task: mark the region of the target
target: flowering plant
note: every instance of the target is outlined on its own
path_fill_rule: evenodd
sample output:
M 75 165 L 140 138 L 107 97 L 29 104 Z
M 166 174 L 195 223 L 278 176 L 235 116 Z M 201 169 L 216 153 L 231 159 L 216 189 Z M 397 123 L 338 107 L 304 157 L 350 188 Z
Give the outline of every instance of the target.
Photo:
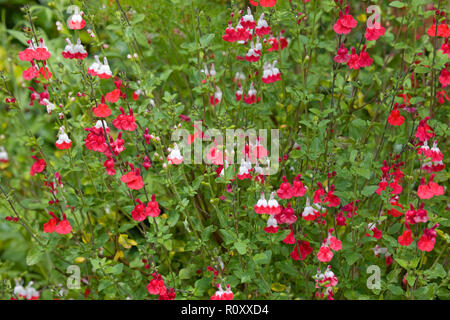
M 215 299 L 448 299 L 449 204 L 446 198 L 448 135 L 450 31 L 443 1 L 384 1 L 378 6 L 341 0 L 177 1 L 151 1 L 134 6 L 131 0 L 71 1 L 57 0 L 50 3 L 8 7 L 8 16 L 1 25 L 0 182 L 0 280 L 0 299 Z M 250 130 L 274 129 L 278 135 L 251 137 Z M 232 152 L 218 132 L 235 131 L 231 138 Z M 201 146 L 200 161 L 192 163 L 189 150 Z M 235 137 L 245 140 L 236 148 Z

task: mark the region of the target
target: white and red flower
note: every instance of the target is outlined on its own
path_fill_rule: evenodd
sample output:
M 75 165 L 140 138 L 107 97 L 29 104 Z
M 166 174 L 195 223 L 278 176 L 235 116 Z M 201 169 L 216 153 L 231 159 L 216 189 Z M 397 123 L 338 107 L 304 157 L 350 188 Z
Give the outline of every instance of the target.
M 62 125 L 59 129 L 58 138 L 55 144 L 57 148 L 62 150 L 71 148 L 72 144 L 72 142 L 69 138 L 65 131 L 65 127 L 63 126 Z

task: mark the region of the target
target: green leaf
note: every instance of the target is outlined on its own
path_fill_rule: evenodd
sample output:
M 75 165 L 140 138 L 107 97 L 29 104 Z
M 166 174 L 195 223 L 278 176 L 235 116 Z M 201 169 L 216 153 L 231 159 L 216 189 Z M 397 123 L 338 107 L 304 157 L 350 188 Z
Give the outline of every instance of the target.
M 239 254 L 244 255 L 246 253 L 247 249 L 247 242 L 239 241 L 238 241 L 234 243 L 234 246 L 239 253 Z
M 253 261 L 257 264 L 261 265 L 265 264 L 269 264 L 271 259 L 272 254 L 273 253 L 269 250 L 263 253 L 259 253 L 257 254 L 253 257 Z
M 403 295 L 403 291 L 401 287 L 396 285 L 388 285 L 388 290 L 393 294 L 397 296 Z
M 374 193 L 378 188 L 378 186 L 368 186 L 364 187 L 361 193 L 365 196 L 368 197 Z
M 389 2 L 389 6 L 397 8 L 402 8 L 406 5 L 403 2 L 399 1 L 394 1 L 390 3 Z
M 201 37 L 199 41 L 200 41 L 200 43 L 203 47 L 207 47 L 212 40 L 215 36 L 215 34 L 211 33 L 213 34 L 208 34 Z
M 42 258 L 44 254 L 44 252 L 38 248 L 33 248 L 31 249 L 30 249 L 26 257 L 26 264 L 29 266 L 33 265 L 39 262 Z
M 19 41 L 25 46 L 28 47 L 26 35 L 25 37 L 24 33 L 14 30 L 7 29 L 6 31 L 12 36 Z
M 444 268 L 440 263 L 437 263 L 432 269 L 426 270 L 424 271 L 424 275 L 429 278 L 431 279 L 440 278 L 445 278 L 447 274 L 447 273 Z
M 348 254 L 347 253 L 345 257 L 346 259 L 348 264 L 351 265 L 355 263 L 361 256 L 362 255 L 358 252 L 352 251 L 352 252 Z
M 357 174 L 367 179 L 370 179 L 371 175 L 371 173 L 372 173 L 370 169 L 366 168 L 363 168 L 361 167 L 356 169 Z
M 207 227 L 202 231 L 201 236 L 203 241 L 207 241 L 210 237 L 212 233 L 216 230 L 216 227 L 213 225 L 211 225 Z
M 423 66 L 417 66 L 414 71 L 417 73 L 426 73 L 430 72 L 430 69 Z
M 117 264 L 115 266 L 109 267 L 106 269 L 106 273 L 117 274 L 118 274 L 122 273 L 123 269 L 123 264 L 121 263 Z
M 191 269 L 189 268 L 184 268 L 180 270 L 179 274 L 179 278 L 183 280 L 184 279 L 190 279 L 192 277 L 193 273 Z
M 409 265 L 408 261 L 398 258 L 395 258 L 395 260 L 399 265 L 405 269 L 408 269 Z

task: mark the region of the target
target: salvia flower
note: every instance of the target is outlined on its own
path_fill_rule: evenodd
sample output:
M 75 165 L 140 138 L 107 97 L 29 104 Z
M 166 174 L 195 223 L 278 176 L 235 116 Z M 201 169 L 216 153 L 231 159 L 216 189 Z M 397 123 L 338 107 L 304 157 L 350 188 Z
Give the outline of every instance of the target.
M 239 169 L 239 174 L 238 172 L 237 178 L 240 180 L 248 179 L 252 179 L 251 173 L 250 173 L 252 170 L 252 166 L 251 162 L 243 158 L 242 157 Z
M 325 272 L 323 274 L 318 267 L 316 275 L 312 277 L 315 281 L 315 285 L 316 289 L 322 289 L 315 293 L 317 298 L 322 298 L 322 299 L 326 298 L 329 300 L 333 300 L 334 293 L 333 291 L 333 287 L 336 287 L 338 283 L 338 279 L 331 270 L 331 266 L 329 264 Z
M 437 233 L 435 230 L 439 225 L 440 224 L 435 224 L 432 228 L 428 229 L 429 228 L 425 228 L 421 237 L 417 243 L 418 248 L 419 250 L 429 252 L 433 250 L 436 241 Z
M 89 132 L 87 136 L 84 141 L 85 141 L 85 147 L 90 150 L 97 152 L 103 153 L 108 152 L 108 146 L 105 139 L 105 134 L 109 134 L 110 130 L 104 120 L 98 120 L 95 126 L 91 128 L 85 128 L 85 131 Z
M 216 285 L 218 289 L 214 294 L 214 295 L 210 297 L 210 300 L 233 300 L 234 295 L 233 292 L 232 292 L 229 284 L 227 284 L 226 289 L 227 287 L 226 291 L 223 290 L 221 284 L 218 284 Z
M 228 26 L 225 30 L 225 34 L 222 37 L 222 39 L 228 42 L 233 42 L 237 41 L 237 33 L 235 29 L 232 25 L 232 22 L 230 21 L 228 22 Z
M 434 135 L 433 130 L 427 123 L 427 121 L 431 118 L 427 117 L 421 120 L 420 119 L 418 126 L 416 130 L 415 137 L 419 139 L 421 142 L 431 139 L 433 136 Z
M 406 222 L 411 225 L 419 223 L 424 223 L 428 222 L 429 218 L 428 215 L 427 210 L 424 209 L 425 203 L 423 203 L 419 206 L 417 210 L 414 207 L 412 203 L 410 205 L 410 209 L 405 212 L 405 222 Z
M 350 60 L 350 56 L 348 53 L 348 51 L 344 43 L 342 43 L 340 48 L 338 49 L 337 54 L 334 58 L 334 61 L 338 63 L 346 63 Z
M 101 99 L 101 103 L 100 103 L 95 107 L 92 108 L 92 110 L 95 116 L 102 118 L 105 118 L 111 115 L 111 110 L 106 104 L 104 95 L 102 95 Z
M 259 59 L 261 55 L 255 49 L 255 47 L 253 41 L 250 44 L 250 48 L 247 53 L 245 57 L 245 61 L 246 60 L 249 62 L 257 62 Z
M 249 7 L 247 9 L 247 14 L 242 17 L 240 21 L 241 25 L 246 29 L 253 29 L 256 27 L 256 23 Z
M 26 287 L 24 288 L 21 283 L 17 280 L 15 280 L 16 285 L 15 286 L 13 291 L 14 295 L 20 298 L 28 300 L 38 300 L 40 296 L 40 293 L 36 289 L 32 287 L 34 283 L 33 281 L 30 281 Z
M 357 26 L 357 22 L 349 13 L 349 7 L 346 8 L 345 16 L 342 11 L 340 11 L 339 16 L 339 18 L 333 27 L 333 30 L 338 34 L 346 34 L 350 33 L 351 30 Z
M 254 87 L 254 83 L 252 82 L 249 89 L 247 93 L 247 95 L 244 95 L 243 100 L 246 104 L 253 104 L 258 101 L 259 101 L 260 98 L 256 96 L 257 94 L 257 92 L 255 88 Z
M 365 34 L 365 37 L 367 41 L 376 41 L 380 36 L 384 36 L 385 34 L 385 28 L 379 23 L 377 23 L 375 22 L 372 28 L 367 27 Z
M 134 166 L 131 164 L 129 164 L 131 170 L 127 173 L 121 177 L 121 181 L 126 184 L 128 188 L 135 190 L 138 190 L 144 187 L 144 183 L 141 175 L 138 168 L 134 169 Z
M 45 61 L 49 59 L 51 55 L 51 54 L 45 44 L 44 40 L 42 38 L 39 40 L 40 42 L 39 46 L 35 48 L 34 55 L 34 59 L 36 60 Z
M 177 144 L 175 142 L 173 150 L 172 148 L 170 151 L 169 149 L 170 153 L 167 158 L 169 163 L 177 165 L 182 163 L 183 162 L 183 158 L 181 155 L 180 149 L 179 148 Z
M 69 20 L 68 21 L 68 27 L 73 30 L 80 30 L 84 28 L 86 24 L 86 22 L 83 18 L 82 15 L 84 14 L 82 10 L 80 13 L 78 6 L 74 6 L 74 14 L 70 16 Z
M 263 192 L 261 192 L 261 196 L 259 200 L 257 202 L 254 207 L 255 212 L 259 214 L 263 214 L 268 213 L 268 204 L 267 200 L 266 200 Z
M 0 145 L 0 163 L 7 163 L 9 162 L 9 158 L 8 154 L 2 145 L 1 147 Z
M 81 43 L 81 41 L 78 37 L 77 43 L 75 45 L 71 42 L 69 38 L 64 39 L 66 40 L 67 44 L 62 52 L 62 56 L 66 59 L 77 59 L 81 60 L 86 58 L 88 54 Z
M 112 75 L 111 69 L 110 68 L 106 57 L 104 57 L 104 63 L 102 64 L 99 59 L 100 58 L 96 55 L 94 56 L 95 62 L 91 64 L 89 68 L 87 69 L 87 73 L 91 75 L 92 76 L 97 76 L 102 79 L 109 79 Z
M 113 120 L 113 124 L 117 129 L 127 131 L 133 131 L 137 129 L 137 125 L 135 121 L 135 118 L 133 114 L 133 111 L 130 106 L 129 110 L 129 114 L 126 114 L 123 108 L 121 106 L 120 108 L 121 114 L 120 114 Z
M 58 138 L 55 144 L 57 148 L 62 150 L 66 149 L 70 149 L 72 145 L 72 141 L 69 138 L 65 131 L 65 127 L 63 126 L 62 125 L 59 129 Z
M 277 233 L 278 229 L 279 229 L 278 225 L 277 220 L 274 216 L 270 215 L 267 221 L 267 224 L 265 228 L 264 229 L 265 232 L 270 233 Z
M 218 88 L 216 85 L 214 94 L 210 97 L 210 103 L 213 105 L 217 105 L 222 99 L 222 93 L 219 87 Z
M 290 254 L 291 258 L 296 261 L 302 260 L 306 259 L 307 256 L 313 252 L 313 250 L 308 241 L 306 241 L 298 240 L 294 247 L 293 251 Z
M 61 220 L 52 212 L 50 211 L 48 212 L 52 217 L 48 222 L 43 225 L 43 229 L 45 233 L 52 233 L 56 231 L 56 233 L 61 234 L 67 234 L 71 232 L 72 228 L 64 212 L 63 215 L 63 219 Z
M 39 159 L 35 156 L 32 156 L 32 157 L 35 161 L 31 167 L 30 170 L 30 175 L 33 176 L 37 173 L 40 173 L 44 171 L 46 167 L 46 163 L 44 159 Z
M 275 198 L 275 192 L 272 192 L 270 196 L 270 198 L 268 202 L 268 206 L 267 213 L 271 215 L 276 215 L 282 212 L 282 207 Z
M 271 29 L 267 22 L 264 18 L 264 13 L 262 13 L 259 18 L 255 29 L 255 34 L 262 38 L 263 35 L 267 35 L 270 34 Z
M 262 80 L 266 84 L 275 82 L 281 80 L 281 74 L 279 69 L 274 66 L 277 62 L 277 60 L 274 60 L 272 64 L 268 63 L 264 64 Z

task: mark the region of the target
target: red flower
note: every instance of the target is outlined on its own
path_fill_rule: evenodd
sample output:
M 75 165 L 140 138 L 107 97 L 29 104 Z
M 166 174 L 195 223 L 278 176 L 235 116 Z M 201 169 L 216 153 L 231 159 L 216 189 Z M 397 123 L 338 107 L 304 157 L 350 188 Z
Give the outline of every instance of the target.
M 339 18 L 333 27 L 333 30 L 338 34 L 346 34 L 350 33 L 351 30 L 357 26 L 357 22 L 349 13 L 349 6 L 348 8 L 347 6 L 345 15 L 343 15 L 342 11 L 340 11 L 339 16 Z
M 290 199 L 292 196 L 290 183 L 287 182 L 286 176 L 283 176 L 283 184 L 282 182 L 277 192 L 277 196 L 281 199 Z
M 31 40 L 27 40 L 27 42 L 29 46 L 30 47 L 26 49 L 20 52 L 19 52 L 18 56 L 21 61 L 25 61 L 30 62 L 34 59 L 35 51 L 34 52 L 34 47 Z
M 277 0 L 256 0 L 250 0 L 250 3 L 255 6 L 258 6 L 260 4 L 263 7 L 272 7 L 276 5 Z M 258 1 L 259 1 L 259 3 L 258 5 Z
M 435 240 L 434 238 L 430 238 L 424 234 L 423 234 L 417 244 L 419 250 L 429 252 L 433 250 L 435 244 Z
M 341 47 L 338 49 L 337 54 L 334 58 L 334 61 L 338 63 L 346 63 L 349 61 L 350 57 L 350 56 L 348 53 L 347 47 L 346 49 L 344 43 L 342 43 Z
M 306 259 L 307 256 L 313 252 L 313 250 L 310 245 L 309 241 L 304 241 L 298 240 L 296 245 L 290 255 L 292 259 L 297 261 Z
M 323 201 L 323 203 L 327 203 L 328 202 L 327 206 L 330 207 L 337 207 L 340 203 L 340 198 L 333 194 L 334 192 L 335 186 L 333 185 L 335 184 L 331 185 L 330 190 L 324 198 Z
M 106 101 L 113 103 L 117 102 L 120 97 L 121 97 L 122 93 L 120 89 L 121 88 L 117 88 L 112 91 L 107 93 L 105 99 L 106 97 Z
M 74 14 L 69 18 L 68 23 L 68 27 L 73 30 L 79 30 L 84 28 L 86 24 L 86 22 L 82 17 L 82 16 L 83 13 L 81 11 L 81 15 L 77 8 Z
M 58 139 L 55 143 L 56 147 L 61 150 L 68 149 L 70 149 L 72 145 L 72 141 L 71 140 L 65 132 L 65 128 L 66 127 L 62 126 L 59 128 Z
M 419 250 L 429 252 L 433 250 L 436 241 L 437 233 L 435 230 L 439 225 L 440 224 L 435 224 L 431 229 L 425 228 L 421 237 L 417 244 L 419 249 Z
M 105 139 L 105 131 L 103 128 L 103 124 L 106 130 L 106 134 L 109 134 L 110 130 L 106 125 L 105 120 L 99 120 L 94 127 L 90 128 L 85 128 L 85 131 L 88 131 L 89 133 L 85 139 L 85 147 L 90 150 L 102 153 L 109 151 L 108 146 Z
M 125 150 L 125 142 L 122 138 L 122 132 L 119 132 L 117 139 L 113 141 L 113 139 L 114 138 L 110 137 L 110 145 L 112 150 L 115 155 L 118 155 Z M 109 151 L 108 149 L 107 151 Z
M 348 60 L 347 64 L 350 69 L 354 69 L 356 70 L 360 68 L 360 59 L 358 55 L 357 56 L 356 51 L 354 47 L 352 47 L 352 53 L 349 60 Z
M 71 232 L 72 231 L 72 227 L 64 214 L 63 216 L 63 220 L 59 222 L 56 226 L 55 231 L 59 234 L 67 234 Z
M 44 61 L 49 59 L 51 55 L 44 43 L 44 41 L 41 37 L 40 42 L 40 46 L 35 49 L 34 55 L 34 59 Z
M 46 166 L 46 163 L 44 159 L 39 159 L 35 156 L 32 156 L 33 159 L 35 159 L 35 161 L 30 169 L 30 175 L 33 176 L 37 173 L 39 173 L 45 170 Z
M 432 192 L 429 186 L 425 184 L 425 178 L 422 178 L 421 181 L 421 185 L 419 185 L 417 192 L 417 196 L 421 199 L 429 199 L 433 197 L 434 195 L 433 190 Z
M 35 66 L 33 66 L 23 71 L 22 76 L 25 80 L 31 80 L 39 76 L 39 73 Z
M 321 183 L 319 181 L 317 184 L 319 187 L 320 188 L 316 190 L 313 196 L 313 203 L 322 203 L 322 198 L 325 194 L 325 191 Z
M 58 219 L 57 218 L 53 218 L 48 221 L 48 222 L 43 225 L 44 232 L 47 233 L 51 233 L 55 231 L 57 223 L 58 223 Z
M 160 215 L 160 211 L 158 202 L 155 201 L 155 194 L 152 194 L 152 197 L 150 202 L 148 202 L 147 206 L 145 211 L 146 211 L 147 216 L 156 217 Z
M 365 34 L 365 37 L 367 41 L 374 41 L 378 39 L 379 37 L 384 35 L 385 33 L 385 28 L 378 23 L 374 23 L 376 24 L 371 28 L 367 27 Z
M 433 197 L 434 196 L 439 196 L 444 194 L 444 188 L 443 186 L 439 186 L 437 183 L 433 182 L 435 176 L 434 174 L 430 176 L 430 179 L 427 185 L 425 183 L 425 178 L 421 178 L 421 184 L 418 188 L 417 194 L 420 199 L 429 199 Z
M 50 79 L 52 76 L 52 74 L 47 67 L 43 68 L 45 67 L 41 67 L 40 66 L 39 71 L 40 76 L 41 76 L 45 79 Z
M 393 110 L 391 112 L 387 120 L 389 124 L 393 125 L 394 126 L 401 126 L 403 123 L 405 119 L 400 113 L 396 105 Z
M 131 215 L 134 220 L 138 221 L 142 221 L 146 219 L 147 215 L 145 211 L 145 205 L 141 202 L 139 198 L 135 200 L 138 202 L 138 206 L 137 204 L 134 209 L 131 211 Z
M 444 67 L 441 71 L 439 78 L 439 82 L 441 83 L 442 87 L 443 88 L 444 88 L 448 85 L 450 85 L 450 71 L 449 71 L 445 68 Z
M 102 94 L 101 103 L 96 106 L 98 107 L 94 107 L 92 110 L 95 116 L 105 118 L 111 115 L 111 111 L 107 105 L 105 103 L 105 98 Z
M 167 290 L 160 274 L 153 273 L 153 278 L 146 287 L 149 293 L 153 295 L 165 295 Z
M 116 172 L 114 168 L 114 160 L 112 158 L 108 157 L 108 159 L 104 161 L 104 166 L 106 169 L 106 173 L 109 175 L 115 175 Z
M 55 215 L 54 213 L 50 211 L 49 214 L 53 217 L 48 222 L 43 225 L 44 232 L 49 233 L 51 233 L 55 231 L 60 234 L 67 234 L 71 232 L 72 228 L 65 214 L 63 212 L 63 220 L 60 221 Z
M 122 107 L 120 107 L 121 114 L 118 115 L 113 121 L 113 125 L 118 129 L 128 131 L 133 131 L 137 129 L 137 126 L 135 122 L 135 117 L 133 116 L 133 112 L 131 108 L 129 110 L 129 115 L 127 115 Z
M 416 139 L 417 138 L 422 142 L 426 140 L 428 140 L 433 137 L 433 129 L 432 129 L 428 126 L 427 121 L 429 120 L 429 116 L 424 119 L 419 121 L 419 122 L 415 135 Z
M 127 184 L 127 187 L 131 189 L 138 190 L 144 187 L 144 183 L 139 171 L 139 169 L 134 170 L 133 166 L 130 163 L 131 171 L 121 177 L 122 182 Z
M 450 99 L 447 95 L 445 90 L 440 90 L 442 91 L 438 91 L 436 95 L 437 98 L 439 103 L 442 104 L 446 103 L 445 102 L 445 100 L 450 101 Z M 449 50 L 449 54 L 450 56 L 450 52 Z
M 297 217 L 295 214 L 295 213 L 294 209 L 291 208 L 291 204 L 289 202 L 287 207 L 283 209 L 281 213 L 275 216 L 276 219 L 278 223 L 283 224 L 281 223 L 286 223 L 290 225 L 296 222 L 297 221 Z
M 235 42 L 237 39 L 237 33 L 235 29 L 235 28 L 232 27 L 232 25 L 231 21 L 228 22 L 228 26 L 225 30 L 225 35 L 222 36 L 222 39 L 228 42 Z
M 398 237 L 398 243 L 403 246 L 409 246 L 412 242 L 413 240 L 412 235 L 412 231 L 410 230 L 408 225 L 407 224 L 407 229 L 404 231 L 402 235 Z
M 291 231 L 288 235 L 287 235 L 285 239 L 283 239 L 283 243 L 288 244 L 293 244 L 295 243 L 295 239 L 292 228 Z
M 322 245 L 317 254 L 317 259 L 322 262 L 329 262 L 333 258 L 333 254 L 330 248 L 327 246 Z
M 342 242 L 335 237 L 331 236 L 328 239 L 328 240 L 330 244 L 330 248 L 335 251 L 340 251 L 342 248 Z
M 306 188 L 304 187 L 302 182 L 300 181 L 301 175 L 299 174 L 294 180 L 293 185 L 292 183 L 291 193 L 293 197 L 302 197 L 304 196 L 306 192 Z
M 373 62 L 373 60 L 365 50 L 366 49 L 366 45 L 364 45 L 361 52 L 360 51 L 359 63 L 360 67 L 366 67 L 370 66 Z

